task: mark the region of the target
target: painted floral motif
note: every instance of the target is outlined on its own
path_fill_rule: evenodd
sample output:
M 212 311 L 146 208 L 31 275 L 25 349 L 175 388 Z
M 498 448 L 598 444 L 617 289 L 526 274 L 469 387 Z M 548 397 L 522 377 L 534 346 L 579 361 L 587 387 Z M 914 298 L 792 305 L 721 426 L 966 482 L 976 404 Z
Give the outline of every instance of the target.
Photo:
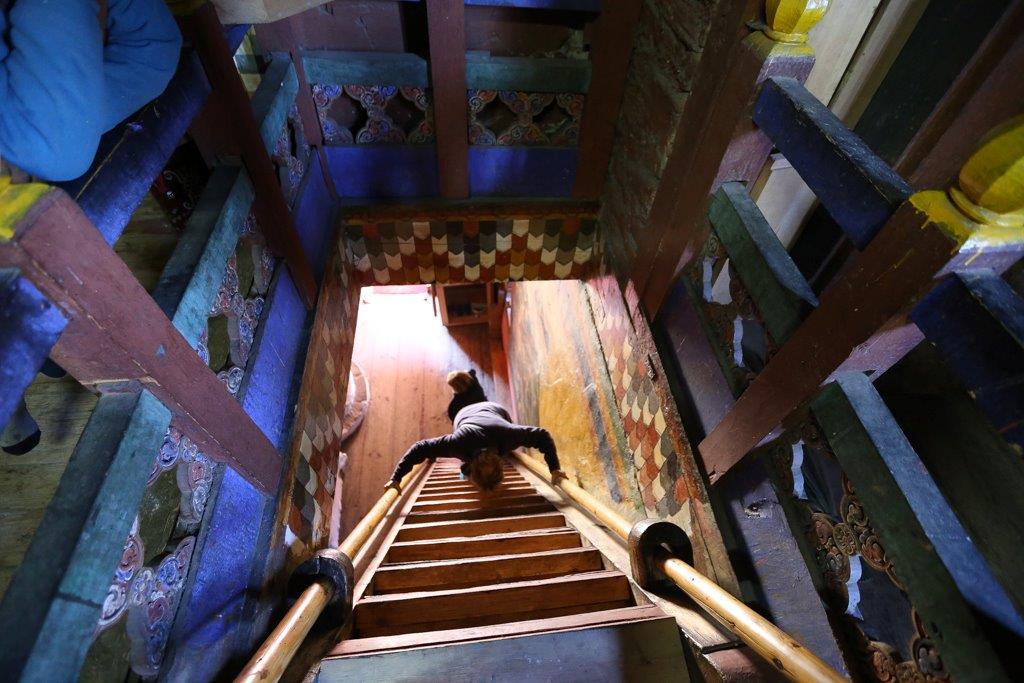
M 143 564 L 144 554 L 143 544 L 139 536 L 139 520 L 136 515 L 124 547 L 122 557 L 115 572 L 114 579 L 109 588 L 101 610 L 101 614 L 97 626 L 97 632 L 105 629 L 118 621 L 128 607 L 129 601 L 129 590 L 133 579 Z
M 130 662 L 132 670 L 142 678 L 154 678 L 159 672 L 174 616 L 190 563 L 196 539 L 190 535 L 180 541 L 174 551 L 167 555 L 154 567 L 144 567 L 131 583 L 126 631 L 130 642 Z
M 584 99 L 583 94 L 567 93 L 556 94 L 514 91 L 468 90 L 469 123 L 469 144 L 506 146 L 536 145 L 574 146 L 578 144 L 580 122 Z
M 231 366 L 230 368 L 220 371 L 217 376 L 220 381 L 224 383 L 228 390 L 232 395 L 236 395 L 240 389 L 242 381 L 244 377 L 244 370 L 236 366 Z
M 333 85 L 313 84 L 313 97 L 327 144 L 339 145 L 383 143 L 398 144 L 430 144 L 434 141 L 433 114 L 430 99 L 425 89 L 419 87 L 386 85 Z

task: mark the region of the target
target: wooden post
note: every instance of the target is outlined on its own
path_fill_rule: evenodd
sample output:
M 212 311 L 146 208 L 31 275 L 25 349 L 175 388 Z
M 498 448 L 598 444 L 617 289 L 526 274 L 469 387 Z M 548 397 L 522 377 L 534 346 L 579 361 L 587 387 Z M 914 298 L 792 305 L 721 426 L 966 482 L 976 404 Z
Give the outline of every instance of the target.
M 441 195 L 446 198 L 465 198 L 469 196 L 468 157 L 468 111 L 466 77 L 464 2 L 460 0 L 426 0 L 431 77 L 436 137 L 438 172 Z
M 593 69 L 590 88 L 587 92 L 581 121 L 577 171 L 573 188 L 573 197 L 583 199 L 597 199 L 602 191 L 611 154 L 614 135 L 634 41 L 636 27 L 642 7 L 640 0 L 604 0 L 601 13 L 596 23 L 596 36 L 591 50 Z
M 731 180 L 753 182 L 771 150 L 771 141 L 753 125 L 749 116 L 759 85 L 771 76 L 783 76 L 805 81 L 814 63 L 813 51 L 806 44 L 806 33 L 821 19 L 829 3 L 825 0 L 767 0 L 765 28 L 748 35 L 737 47 L 733 41 L 735 23 L 711 28 L 720 36 L 705 48 L 701 72 L 682 113 L 673 148 L 654 199 L 648 221 L 648 238 L 640 244 L 630 275 L 649 314 L 656 315 L 679 269 L 707 236 L 705 217 L 712 191 L 723 182 Z M 709 62 L 723 64 L 721 69 L 706 67 Z M 733 23 L 742 17 L 729 17 Z
M 168 407 L 184 431 L 211 457 L 228 463 L 260 490 L 273 495 L 281 473 L 281 455 L 186 341 L 73 200 L 62 190 L 36 185 L 16 185 L 17 191 L 34 200 L 26 204 L 18 198 L 11 204 L 24 207 L 9 224 L 0 216 L 0 234 L 13 234 L 11 241 L 0 240 L 0 267 L 14 267 L 69 318 L 66 326 L 51 356 L 82 384 L 100 392 L 117 390 L 127 382 L 139 381 Z
M 856 370 L 880 373 L 887 369 L 921 340 L 920 332 L 904 321 L 911 306 L 932 288 L 935 278 L 967 265 L 1002 272 L 1024 255 L 1024 115 L 994 130 L 961 171 L 957 188 L 917 193 L 901 206 L 845 273 L 822 295 L 820 306 L 814 310 L 766 366 L 713 431 L 701 443 L 698 448 L 713 483 L 817 392 L 819 386 L 835 373 Z M 894 344 L 890 332 L 899 336 Z
M 248 95 L 235 66 L 214 7 L 211 3 L 206 3 L 193 15 L 197 39 L 196 47 L 211 84 L 222 96 L 240 143 L 242 158 L 255 189 L 256 197 L 254 208 L 270 249 L 284 258 L 297 288 L 307 308 L 314 308 L 318 289 L 313 273 L 300 241 L 293 219 L 276 176 L 272 163 L 262 140 Z

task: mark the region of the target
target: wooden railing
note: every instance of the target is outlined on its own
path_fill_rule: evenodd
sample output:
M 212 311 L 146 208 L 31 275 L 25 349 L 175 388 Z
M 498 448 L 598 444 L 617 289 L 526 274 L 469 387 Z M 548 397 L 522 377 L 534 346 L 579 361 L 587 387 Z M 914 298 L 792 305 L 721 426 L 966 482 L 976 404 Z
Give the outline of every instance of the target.
M 235 680 L 240 682 L 275 681 L 280 679 L 314 625 L 332 599 L 332 587 L 324 580 L 317 580 L 305 589 Z M 339 552 L 354 560 L 357 555 L 384 519 L 395 502 L 426 466 L 420 463 L 404 477 L 397 488 L 389 487 L 371 509 L 341 543 L 338 548 Z
M 789 680 L 803 682 L 840 681 L 847 680 L 804 646 L 685 562 L 662 550 L 655 554 L 656 567 L 707 611 Z M 540 461 L 518 451 L 516 457 L 525 467 L 564 493 L 570 500 L 602 522 L 625 542 L 628 538 L 633 525 L 582 488 L 565 478 L 550 478 L 545 465 Z

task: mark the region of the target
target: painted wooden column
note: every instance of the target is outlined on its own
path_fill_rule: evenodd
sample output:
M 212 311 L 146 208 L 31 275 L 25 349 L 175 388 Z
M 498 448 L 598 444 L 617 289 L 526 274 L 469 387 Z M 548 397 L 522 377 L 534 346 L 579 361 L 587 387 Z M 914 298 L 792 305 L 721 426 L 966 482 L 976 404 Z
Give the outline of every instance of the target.
M 681 117 L 672 153 L 663 172 L 648 220 L 651 239 L 641 244 L 630 275 L 649 314 L 656 315 L 678 272 L 707 236 L 705 217 L 714 188 L 728 180 L 753 181 L 771 150 L 771 143 L 750 121 L 750 114 L 760 85 L 773 76 L 789 77 L 801 82 L 807 79 L 814 62 L 813 50 L 806 44 L 807 32 L 824 16 L 830 0 L 768 0 L 765 4 L 765 22 L 736 46 L 730 42 L 720 57 L 710 52 L 716 47 L 709 45 L 702 62 L 719 57 L 725 68 L 703 67 Z
M 965 267 L 988 268 L 999 274 L 1024 255 L 1024 212 L 1020 203 L 1024 193 L 1024 116 L 1011 120 L 991 133 L 962 169 L 956 187 L 915 193 L 893 213 L 848 269 L 822 296 L 820 304 L 789 338 L 716 427 L 700 444 L 700 453 L 713 483 L 814 395 L 821 384 L 836 373 L 858 371 L 880 375 L 921 341 L 922 333 L 905 319 L 911 307 L 934 287 L 936 278 Z
M 232 466 L 264 493 L 274 493 L 281 473 L 281 456 L 189 344 L 73 200 L 64 191 L 41 184 L 13 185 L 19 195 L 7 197 L 18 211 L 0 213 L 0 267 L 14 267 L 69 319 L 51 354 L 54 360 L 85 386 L 101 393 L 120 390 L 126 383 L 139 382 L 170 408 L 176 422 L 210 456 Z

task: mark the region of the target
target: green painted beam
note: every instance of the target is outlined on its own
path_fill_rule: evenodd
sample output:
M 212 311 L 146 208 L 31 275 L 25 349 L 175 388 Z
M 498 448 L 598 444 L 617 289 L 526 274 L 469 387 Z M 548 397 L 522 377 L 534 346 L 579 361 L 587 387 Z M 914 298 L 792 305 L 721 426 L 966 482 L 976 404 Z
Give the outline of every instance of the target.
M 24 559 L 0 603 L 0 666 L 4 679 L 30 681 L 75 681 L 94 635 L 101 610 L 142 497 L 151 468 L 170 422 L 170 412 L 145 389 L 101 396 L 74 451 Z
M 589 88 L 591 77 L 591 65 L 589 60 L 524 57 L 500 57 L 473 51 L 466 53 L 466 79 L 468 88 L 486 90 L 509 90 L 550 93 L 585 93 Z
M 952 680 L 993 681 L 1019 680 L 1020 664 L 1013 651 L 1024 637 L 1024 623 L 939 489 L 884 402 L 865 374 L 842 374 L 812 401 L 811 407 L 831 447 L 864 506 L 895 573 L 934 641 Z
M 416 55 L 407 53 L 390 53 L 323 51 L 302 51 L 302 57 L 307 79 L 310 84 L 367 85 L 379 84 L 403 86 L 428 87 L 429 82 L 427 62 Z
M 255 119 L 260 124 L 260 134 L 268 151 L 272 154 L 298 92 L 298 81 L 293 62 L 284 55 L 276 55 L 262 77 L 259 85 L 251 100 Z
M 730 182 L 724 184 L 714 193 L 709 211 L 709 220 L 726 250 L 748 293 L 759 311 L 767 329 L 780 347 L 819 302 L 807 282 L 742 184 Z

